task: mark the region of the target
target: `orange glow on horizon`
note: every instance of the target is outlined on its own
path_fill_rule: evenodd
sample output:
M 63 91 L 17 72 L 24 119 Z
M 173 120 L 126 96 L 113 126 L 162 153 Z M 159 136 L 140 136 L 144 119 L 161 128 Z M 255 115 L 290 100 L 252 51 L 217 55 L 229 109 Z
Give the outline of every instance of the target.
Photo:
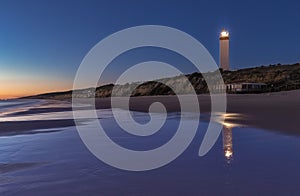
M 72 88 L 72 84 L 69 82 L 63 82 L 37 81 L 2 81 L 0 78 L 0 99 L 10 99 L 40 94 L 44 93 L 62 91 L 69 90 Z
M 41 66 L 37 66 L 29 65 L 22 63 L 0 62 L 0 99 L 10 99 L 23 97 L 52 92 L 56 92 L 60 91 L 71 90 L 73 86 L 73 79 L 71 74 L 65 73 L 59 70 L 52 69 Z

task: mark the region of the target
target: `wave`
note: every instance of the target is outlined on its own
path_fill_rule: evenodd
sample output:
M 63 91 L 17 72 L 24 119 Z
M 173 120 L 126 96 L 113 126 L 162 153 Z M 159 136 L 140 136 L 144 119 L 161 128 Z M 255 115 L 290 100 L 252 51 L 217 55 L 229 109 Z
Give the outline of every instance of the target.
M 41 100 L 1 100 L 0 103 L 0 113 L 5 112 L 8 110 L 16 109 L 20 107 L 26 107 L 36 105 L 41 103 L 43 101 Z

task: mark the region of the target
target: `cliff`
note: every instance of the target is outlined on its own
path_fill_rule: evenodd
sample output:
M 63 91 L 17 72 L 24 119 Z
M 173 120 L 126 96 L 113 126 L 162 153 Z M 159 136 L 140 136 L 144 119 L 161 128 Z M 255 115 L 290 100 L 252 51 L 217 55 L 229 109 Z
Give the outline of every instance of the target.
M 115 96 L 124 96 L 131 92 L 131 96 L 142 96 L 165 95 L 173 95 L 174 93 L 172 89 L 161 83 L 163 82 L 168 85 L 172 84 L 173 87 L 181 94 L 188 94 L 190 89 L 184 79 L 186 76 L 193 86 L 197 94 L 208 93 L 207 85 L 201 73 L 193 73 L 187 75 L 161 79 L 159 80 L 146 82 L 141 84 L 135 83 L 131 84 L 119 85 L 114 86 L 113 84 L 105 85 L 95 88 L 97 89 L 92 88 L 73 91 L 76 97 L 110 97 L 112 93 L 112 89 L 115 87 Z M 242 69 L 234 71 L 226 71 L 220 70 L 224 81 L 227 84 L 231 83 L 250 82 L 267 83 L 267 91 L 278 91 L 298 89 L 300 88 L 300 63 L 296 64 L 288 65 L 281 65 L 281 64 L 257 67 L 253 68 Z M 72 96 L 72 91 L 68 91 L 64 92 L 57 92 L 25 97 L 27 98 L 50 99 L 70 99 Z

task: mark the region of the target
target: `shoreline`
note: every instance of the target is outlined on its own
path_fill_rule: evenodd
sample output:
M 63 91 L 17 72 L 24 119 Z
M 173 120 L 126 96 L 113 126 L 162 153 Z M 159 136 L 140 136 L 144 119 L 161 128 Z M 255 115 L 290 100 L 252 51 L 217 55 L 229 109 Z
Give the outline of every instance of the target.
M 300 90 L 295 90 L 293 91 L 287 91 L 271 93 L 257 94 L 227 94 L 227 113 L 232 114 L 236 114 L 237 117 L 240 115 L 240 118 L 228 118 L 224 121 L 230 124 L 240 124 L 245 126 L 277 131 L 289 134 L 300 134 L 299 126 L 300 106 Z M 152 97 L 132 97 L 130 101 L 130 110 L 132 111 L 147 112 L 151 103 L 158 101 L 163 103 L 167 109 L 168 112 L 179 112 L 180 108 L 176 96 L 158 96 Z M 201 114 L 210 114 L 211 101 L 209 95 L 198 95 L 200 110 Z M 101 100 L 96 98 L 96 108 L 99 109 L 109 108 L 108 103 L 110 99 L 104 98 Z
M 236 114 L 238 118 L 227 118 L 225 123 L 232 124 L 240 124 L 245 126 L 277 131 L 288 134 L 300 134 L 298 118 L 299 119 L 300 114 L 300 90 L 293 91 L 288 91 L 263 94 L 227 94 L 227 113 L 232 114 Z M 12 133 L 23 132 L 39 129 L 44 129 L 65 127 L 74 126 L 74 121 L 71 119 L 63 119 L 61 120 L 46 120 L 32 121 L 0 122 L 0 136 Z M 130 100 L 130 111 L 148 112 L 149 106 L 154 102 L 160 102 L 164 104 L 168 112 L 179 112 L 180 108 L 178 100 L 176 96 L 149 96 L 145 97 L 132 97 Z M 30 115 L 36 115 L 45 113 L 71 111 L 71 106 L 57 107 L 51 107 L 51 103 L 48 108 L 46 103 L 43 108 L 32 108 L 26 111 L 21 112 L 21 114 Z M 201 114 L 206 114 L 210 114 L 210 108 L 211 104 L 209 95 L 198 95 Z M 96 109 L 110 109 L 110 98 L 96 98 Z M 70 104 L 70 100 L 50 100 L 50 102 L 64 103 L 69 102 Z M 205 118 L 201 115 L 200 121 L 208 121 L 207 117 Z M 16 112 L 14 115 L 20 115 L 20 112 Z

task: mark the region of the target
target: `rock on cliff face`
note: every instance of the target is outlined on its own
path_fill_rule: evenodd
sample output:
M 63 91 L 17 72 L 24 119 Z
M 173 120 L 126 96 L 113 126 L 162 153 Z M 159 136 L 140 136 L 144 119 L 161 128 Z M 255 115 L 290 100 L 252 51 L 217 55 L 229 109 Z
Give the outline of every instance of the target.
M 110 85 L 99 86 L 101 87 L 96 88 L 95 95 L 97 97 L 110 97 L 112 92 L 112 90 L 114 86 L 113 84 L 108 84 Z
M 97 89 L 92 88 L 74 91 L 73 94 L 77 97 L 106 97 L 115 96 L 143 96 L 166 95 L 174 95 L 176 91 L 179 94 L 189 94 L 193 90 L 188 84 L 187 79 L 191 83 L 194 89 L 197 94 L 208 93 L 206 81 L 201 73 L 194 73 L 183 76 L 185 75 L 141 83 L 136 83 L 120 85 L 115 85 L 111 84 L 98 87 Z M 220 70 L 224 81 L 227 84 L 232 83 L 249 82 L 266 83 L 268 86 L 268 90 L 276 91 L 297 89 L 300 88 L 300 63 L 289 65 L 276 65 L 262 66 L 260 67 L 243 69 L 235 71 L 224 71 Z M 53 99 L 72 99 L 72 91 L 51 93 L 28 97 L 25 98 Z M 214 80 L 214 72 L 210 73 L 205 73 L 206 78 L 210 76 L 210 80 Z M 115 92 L 112 92 L 113 88 Z
M 267 67 L 263 66 L 254 68 L 243 69 L 235 71 L 224 71 L 222 74 L 225 83 L 251 82 L 266 83 L 268 87 L 278 91 L 281 90 L 289 90 L 299 88 L 300 82 L 300 63 L 290 65 L 271 65 Z

